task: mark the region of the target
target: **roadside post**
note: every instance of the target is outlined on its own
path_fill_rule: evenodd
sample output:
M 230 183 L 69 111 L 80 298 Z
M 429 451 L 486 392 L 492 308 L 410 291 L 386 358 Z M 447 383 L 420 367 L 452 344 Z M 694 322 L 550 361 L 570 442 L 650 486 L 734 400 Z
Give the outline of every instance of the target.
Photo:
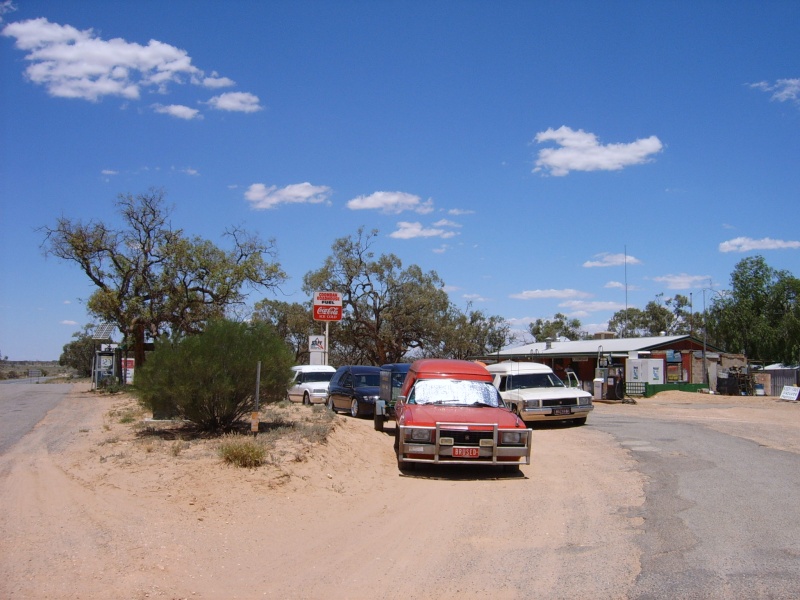
M 251 428 L 254 438 L 256 437 L 259 430 L 259 406 L 260 384 L 261 361 L 258 361 L 257 366 L 255 397 L 255 403 L 254 410 L 251 415 Z

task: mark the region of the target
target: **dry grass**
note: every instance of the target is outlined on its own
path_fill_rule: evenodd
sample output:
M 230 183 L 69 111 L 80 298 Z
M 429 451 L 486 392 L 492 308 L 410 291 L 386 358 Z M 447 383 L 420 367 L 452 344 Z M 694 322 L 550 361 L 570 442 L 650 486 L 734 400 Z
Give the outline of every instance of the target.
M 168 455 L 179 461 L 189 461 L 204 457 L 217 456 L 223 463 L 245 468 L 254 468 L 306 461 L 315 446 L 325 443 L 335 426 L 335 415 L 322 405 L 306 406 L 285 402 L 265 406 L 260 412 L 258 433 L 253 436 L 250 421 L 240 423 L 235 430 L 225 435 L 217 436 L 199 431 L 190 423 L 179 421 L 153 421 L 135 398 L 126 394 L 105 416 L 102 427 L 108 434 L 102 444 L 115 444 L 127 438 L 133 451 L 154 455 Z

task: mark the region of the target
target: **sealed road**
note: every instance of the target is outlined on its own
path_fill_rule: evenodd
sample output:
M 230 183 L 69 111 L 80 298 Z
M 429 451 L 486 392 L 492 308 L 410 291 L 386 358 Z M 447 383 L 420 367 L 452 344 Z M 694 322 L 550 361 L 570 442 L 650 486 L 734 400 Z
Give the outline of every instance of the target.
M 592 417 L 592 427 L 612 434 L 623 447 L 627 447 L 637 462 L 637 470 L 646 477 L 643 532 L 639 540 L 641 551 L 641 571 L 630 594 L 630 598 L 800 598 L 800 455 L 714 429 L 708 425 L 731 425 L 726 417 L 696 420 L 637 415 L 634 408 L 623 414 L 597 411 Z
M 16 443 L 26 434 L 32 430 L 37 423 L 69 393 L 72 388 L 72 384 L 52 384 L 16 383 L 0 384 L 0 453 L 3 453 Z

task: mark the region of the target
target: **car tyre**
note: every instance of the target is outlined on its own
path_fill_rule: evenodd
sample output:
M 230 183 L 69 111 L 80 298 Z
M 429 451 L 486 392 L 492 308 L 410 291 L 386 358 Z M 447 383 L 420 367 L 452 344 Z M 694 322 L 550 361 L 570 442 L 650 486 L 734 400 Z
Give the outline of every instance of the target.
M 326 403 L 328 409 L 335 413 L 337 412 L 337 410 L 334 404 L 332 396 L 328 396 Z
M 350 413 L 352 417 L 357 418 L 362 417 L 362 411 L 357 399 L 353 398 L 351 402 Z
M 587 418 L 585 417 L 580 417 L 582 418 L 577 418 L 572 420 L 572 423 L 576 426 L 581 426 L 586 424 Z
M 518 464 L 512 464 L 508 465 L 504 465 L 502 466 L 502 470 L 506 473 L 511 474 L 515 474 L 520 472 L 520 465 Z
M 374 416 L 374 429 L 379 432 L 384 432 L 384 419 L 383 415 L 380 415 L 376 413 L 372 416 Z
M 308 392 L 304 393 L 303 398 L 302 404 L 305 405 L 310 405 L 311 403 L 310 398 Z

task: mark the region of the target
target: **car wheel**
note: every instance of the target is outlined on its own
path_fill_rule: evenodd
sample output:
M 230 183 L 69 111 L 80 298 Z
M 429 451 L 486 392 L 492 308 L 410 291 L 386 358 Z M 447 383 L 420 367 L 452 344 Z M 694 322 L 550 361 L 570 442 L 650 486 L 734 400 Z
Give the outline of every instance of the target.
M 311 403 L 310 398 L 308 393 L 306 392 L 303 397 L 303 402 L 301 402 L 305 405 L 310 405 Z
M 360 406 L 357 399 L 353 398 L 351 402 L 350 413 L 352 417 L 357 418 L 361 417 L 361 411 Z
M 416 470 L 417 463 L 411 462 L 407 462 L 402 460 L 398 454 L 397 462 L 398 464 L 398 469 L 402 472 L 408 472 Z
M 376 413 L 374 415 L 374 429 L 379 432 L 384 432 L 384 420 L 383 416 Z
M 577 418 L 572 421 L 575 426 L 580 426 L 585 424 L 588 418 L 584 417 L 580 417 L 582 418 Z
M 332 396 L 328 396 L 326 404 L 329 410 L 330 410 L 336 414 L 337 410 L 334 404 Z
M 512 474 L 519 473 L 520 471 L 520 465 L 518 464 L 512 464 L 508 465 L 504 465 L 502 466 L 502 470 L 507 473 Z

